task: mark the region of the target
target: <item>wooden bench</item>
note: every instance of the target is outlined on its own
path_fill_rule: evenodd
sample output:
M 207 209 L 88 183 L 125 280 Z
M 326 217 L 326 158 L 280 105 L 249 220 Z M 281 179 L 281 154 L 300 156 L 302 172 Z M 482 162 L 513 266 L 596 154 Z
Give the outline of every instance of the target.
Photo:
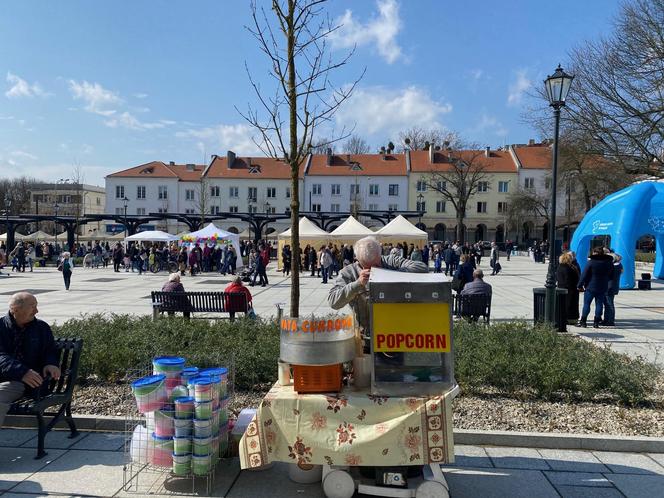
M 59 364 L 61 375 L 59 380 L 47 379 L 48 386 L 43 386 L 39 393 L 33 397 L 23 397 L 12 404 L 8 413 L 12 415 L 33 415 L 37 417 L 38 427 L 38 443 L 36 459 L 41 459 L 47 454 L 44 449 L 44 442 L 46 434 L 63 418 L 68 425 L 70 430 L 69 438 L 76 438 L 79 434 L 72 417 L 71 404 L 73 391 L 78 375 L 82 345 L 82 339 L 55 339 L 55 345 L 60 357 Z M 56 411 L 46 411 L 52 407 L 56 407 Z M 47 424 L 45 417 L 53 417 Z
M 219 291 L 215 292 L 173 292 L 153 291 L 151 294 L 153 310 L 153 319 L 155 319 L 162 313 L 171 313 L 179 312 L 188 314 L 193 313 L 228 313 L 230 320 L 233 321 L 236 313 L 241 312 L 247 314 L 249 307 L 245 293 L 227 293 Z
M 476 322 L 481 316 L 486 325 L 490 324 L 491 302 L 491 295 L 485 294 L 474 294 L 462 295 L 458 293 L 454 297 L 454 316 L 458 318 L 468 318 Z

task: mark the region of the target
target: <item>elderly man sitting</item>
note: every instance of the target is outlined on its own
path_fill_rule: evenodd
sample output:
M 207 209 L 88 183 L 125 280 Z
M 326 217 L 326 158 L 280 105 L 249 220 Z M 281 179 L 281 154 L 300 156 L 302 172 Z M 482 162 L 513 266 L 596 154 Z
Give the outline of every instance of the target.
M 20 292 L 11 296 L 9 303 L 9 313 L 0 320 L 0 428 L 12 402 L 22 397 L 25 392 L 31 393 L 40 388 L 46 377 L 59 379 L 61 372 L 57 365 L 59 361 L 54 339 L 50 326 L 45 322 L 35 318 L 38 311 L 36 298 L 28 292 Z
M 473 321 L 477 321 L 481 315 L 488 324 L 489 317 L 492 289 L 491 285 L 483 281 L 484 274 L 480 268 L 473 271 L 473 281 L 466 284 L 460 293 L 460 299 L 459 304 L 460 308 L 457 312 L 460 316 L 469 318 Z
M 482 269 L 477 269 L 473 271 L 473 281 L 466 284 L 460 294 L 463 295 L 478 295 L 482 294 L 492 296 L 492 286 L 489 284 L 483 281 L 484 275 Z

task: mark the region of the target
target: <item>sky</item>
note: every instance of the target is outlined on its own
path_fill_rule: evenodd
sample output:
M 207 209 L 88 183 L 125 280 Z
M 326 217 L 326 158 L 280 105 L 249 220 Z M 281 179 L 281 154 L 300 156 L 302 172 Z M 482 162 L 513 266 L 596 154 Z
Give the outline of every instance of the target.
M 252 138 L 256 134 L 239 113 L 257 104 L 245 66 L 262 89 L 272 92 L 275 84 L 268 75 L 269 64 L 246 27 L 252 21 L 249 0 L 160 0 L 97 2 L 81 0 L 5 0 L 0 21 L 0 177 L 30 176 L 49 181 L 72 177 L 76 168 L 83 172 L 85 183 L 103 185 L 107 174 L 155 160 L 207 164 L 211 154 L 225 155 L 229 149 L 243 155 L 261 155 Z M 329 43 L 330 56 L 338 59 L 356 46 L 352 59 L 330 77 L 338 87 L 350 84 L 366 70 L 351 98 L 340 108 L 333 121 L 319 131 L 321 137 L 352 129 L 376 149 L 397 139 L 399 132 L 415 126 L 457 131 L 468 141 L 492 147 L 542 138 L 522 117 L 531 102 L 529 94 L 561 62 L 564 68 L 568 51 L 576 45 L 609 32 L 620 3 L 616 0 L 560 0 L 554 3 L 520 0 L 463 2 L 447 0 L 331 0 L 325 5 L 329 17 L 341 26 Z M 259 5 L 271 5 L 268 0 L 258 0 Z

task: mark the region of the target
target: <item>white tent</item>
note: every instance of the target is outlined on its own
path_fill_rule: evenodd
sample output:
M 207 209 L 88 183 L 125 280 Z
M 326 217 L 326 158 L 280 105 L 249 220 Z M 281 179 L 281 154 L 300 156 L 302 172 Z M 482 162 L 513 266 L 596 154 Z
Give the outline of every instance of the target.
M 364 225 L 351 215 L 338 227 L 333 231 L 332 231 L 330 235 L 336 243 L 351 244 L 362 238 L 370 235 L 374 235 L 374 232 L 369 228 Z
M 240 250 L 240 235 L 232 233 L 215 226 L 214 223 L 210 223 L 205 227 L 197 231 L 186 234 L 181 237 L 185 243 L 190 242 L 186 239 L 200 240 L 205 241 L 218 240 L 216 241 L 228 240 L 235 249 L 237 257 L 237 263 L 236 265 L 238 268 L 244 266 Z
M 126 237 L 125 241 L 143 241 L 164 242 L 168 242 L 175 241 L 179 240 L 179 237 L 162 231 L 142 231 L 128 237 Z
M 299 221 L 299 233 L 300 245 L 310 244 L 318 250 L 319 246 L 330 242 L 331 238 L 330 234 L 316 225 L 306 217 L 302 217 Z M 287 244 L 291 244 L 291 230 L 290 228 L 278 235 L 278 250 L 277 254 L 278 268 L 281 269 L 281 255 L 283 247 Z
M 416 227 L 409 221 L 401 215 L 399 215 L 389 223 L 375 233 L 381 243 L 394 243 L 404 242 L 411 243 L 417 246 L 422 247 L 428 240 L 428 233 Z
M 26 236 L 23 235 L 17 232 L 15 232 L 15 241 L 22 240 L 24 240 Z M 7 239 L 7 233 L 2 233 L 4 234 L 0 234 L 0 240 L 2 241 L 6 241 Z
M 40 230 L 37 231 L 29 235 L 24 236 L 23 235 L 22 240 L 31 241 L 52 241 L 54 240 L 54 236 L 44 232 Z

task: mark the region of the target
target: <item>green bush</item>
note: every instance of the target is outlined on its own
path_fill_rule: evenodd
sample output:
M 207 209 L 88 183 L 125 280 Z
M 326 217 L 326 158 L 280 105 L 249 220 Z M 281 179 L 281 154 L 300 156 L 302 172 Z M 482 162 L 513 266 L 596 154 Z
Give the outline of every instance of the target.
M 489 327 L 457 321 L 454 328 L 455 376 L 465 393 L 478 394 L 491 392 L 516 398 L 558 400 L 562 399 L 581 400 L 609 399 L 632 405 L 646 402 L 651 398 L 661 371 L 656 367 L 641 360 L 633 359 L 574 337 L 559 334 L 544 326 L 533 326 L 524 322 L 495 323 Z M 240 390 L 261 390 L 276 380 L 279 351 L 279 330 L 275 323 L 260 320 L 240 319 L 233 322 L 171 318 L 152 321 L 151 317 L 87 315 L 53 328 L 57 336 L 82 337 L 84 341 L 81 369 L 81 377 L 95 376 L 103 380 L 122 380 L 131 372 L 148 367 L 154 355 L 175 354 L 186 357 L 190 364 L 202 367 L 235 364 L 235 387 Z
M 651 253 L 647 253 L 637 252 L 635 255 L 635 260 L 641 262 L 650 263 L 654 263 L 655 261 L 655 257 L 656 253 L 652 252 Z
M 548 327 L 530 325 L 525 322 L 511 322 L 495 324 L 489 327 L 463 322 L 455 325 L 454 333 L 455 349 L 455 375 L 464 392 L 475 393 L 486 392 L 488 387 L 514 397 L 533 397 L 550 400 L 568 399 L 591 400 L 601 397 L 616 399 L 625 404 L 632 405 L 647 401 L 654 391 L 656 380 L 662 373 L 657 367 L 644 361 L 611 351 L 608 346 L 600 347 L 578 338 L 559 334 Z
M 204 367 L 235 364 L 235 388 L 243 390 L 250 390 L 275 381 L 277 374 L 277 362 L 279 354 L 279 328 L 273 323 L 260 320 L 239 319 L 232 323 L 227 321 L 187 320 L 178 317 L 154 321 L 149 317 L 140 317 L 129 315 L 107 315 L 93 314 L 70 320 L 61 325 L 53 327 L 56 336 L 79 337 L 84 341 L 80 375 L 84 377 L 95 376 L 103 380 L 122 380 L 129 372 L 133 373 L 150 365 L 153 357 L 159 355 L 180 355 L 186 357 L 189 364 Z

